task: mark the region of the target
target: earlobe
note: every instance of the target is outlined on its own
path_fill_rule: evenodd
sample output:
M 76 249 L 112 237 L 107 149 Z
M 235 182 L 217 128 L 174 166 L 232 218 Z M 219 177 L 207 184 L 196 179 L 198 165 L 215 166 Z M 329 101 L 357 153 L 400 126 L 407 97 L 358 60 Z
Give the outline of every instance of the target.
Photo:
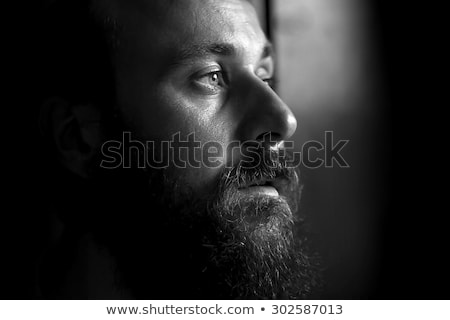
M 72 105 L 65 100 L 60 98 L 51 98 L 44 103 L 41 109 L 39 122 L 42 133 L 50 140 L 58 155 L 58 159 L 62 165 L 74 173 L 85 178 L 90 178 L 89 169 L 92 165 L 94 160 L 103 141 L 103 136 L 100 113 L 95 106 L 90 104 L 84 105 L 85 104 Z

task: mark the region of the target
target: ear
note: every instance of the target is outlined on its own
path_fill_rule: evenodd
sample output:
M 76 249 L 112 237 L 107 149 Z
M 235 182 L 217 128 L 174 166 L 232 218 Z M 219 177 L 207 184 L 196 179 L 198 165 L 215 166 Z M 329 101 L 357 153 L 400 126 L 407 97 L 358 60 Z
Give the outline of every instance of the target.
M 46 101 L 43 105 L 41 109 L 39 122 L 41 130 L 53 143 L 56 148 L 59 160 L 62 165 L 74 173 L 84 178 L 89 178 L 90 174 L 90 168 L 96 155 L 97 155 L 105 138 L 100 110 L 94 105 L 90 104 L 82 104 L 72 105 L 62 98 L 54 97 Z

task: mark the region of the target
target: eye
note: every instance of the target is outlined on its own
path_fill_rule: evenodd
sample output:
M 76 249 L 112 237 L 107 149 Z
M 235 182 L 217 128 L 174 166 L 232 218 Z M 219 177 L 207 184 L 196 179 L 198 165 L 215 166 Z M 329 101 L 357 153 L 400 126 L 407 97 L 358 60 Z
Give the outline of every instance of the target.
M 207 81 L 209 85 L 215 85 L 220 86 L 223 82 L 223 78 L 221 72 L 214 72 L 210 73 L 204 77 Z
M 222 71 L 216 70 L 218 71 L 213 71 L 201 74 L 195 77 L 194 78 L 194 82 L 197 86 L 201 88 L 209 91 L 213 93 L 215 93 L 226 87 L 227 85 L 224 79 L 224 76 Z

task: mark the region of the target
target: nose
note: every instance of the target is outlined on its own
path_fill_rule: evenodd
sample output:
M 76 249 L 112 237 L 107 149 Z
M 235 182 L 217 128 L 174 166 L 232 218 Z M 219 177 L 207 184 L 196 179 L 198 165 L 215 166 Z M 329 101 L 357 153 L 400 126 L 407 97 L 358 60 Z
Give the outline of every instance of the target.
M 281 99 L 269 85 L 257 78 L 252 77 L 252 79 L 248 79 L 247 85 L 242 87 L 242 106 L 245 110 L 243 117 L 239 126 L 239 137 L 245 141 L 252 140 L 261 140 L 265 135 L 269 135 L 280 141 L 288 139 L 293 135 L 297 127 L 297 121 L 294 115 L 290 109 Z

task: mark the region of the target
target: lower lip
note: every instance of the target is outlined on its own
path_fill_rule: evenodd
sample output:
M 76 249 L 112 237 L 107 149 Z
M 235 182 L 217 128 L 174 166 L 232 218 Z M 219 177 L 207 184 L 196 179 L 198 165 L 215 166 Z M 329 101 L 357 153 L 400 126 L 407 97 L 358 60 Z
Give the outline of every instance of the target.
M 243 188 L 245 189 L 240 189 L 240 191 L 248 194 L 265 196 L 278 197 L 279 195 L 278 190 L 271 186 L 251 186 L 253 187 Z

